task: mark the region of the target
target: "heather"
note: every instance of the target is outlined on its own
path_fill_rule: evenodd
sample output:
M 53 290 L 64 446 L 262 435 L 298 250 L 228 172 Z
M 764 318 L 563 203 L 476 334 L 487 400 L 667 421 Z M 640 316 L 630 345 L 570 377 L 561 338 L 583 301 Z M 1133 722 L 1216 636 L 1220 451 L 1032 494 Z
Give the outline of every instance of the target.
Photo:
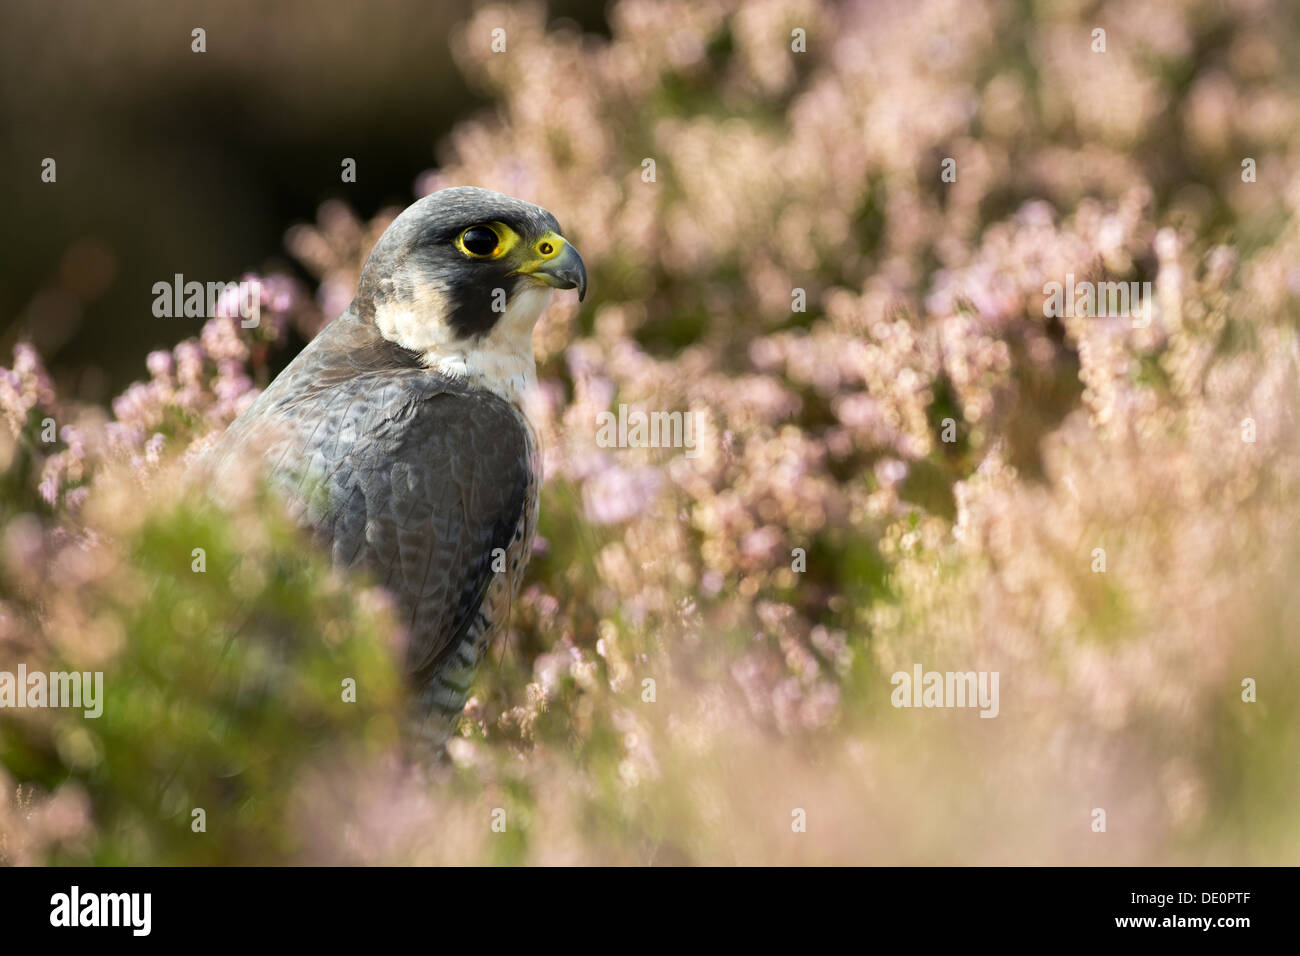
M 541 385 L 528 401 L 546 448 L 540 536 L 507 636 L 494 648 L 445 760 L 411 760 L 395 731 L 402 690 L 391 660 L 402 639 L 372 583 L 335 575 L 254 481 L 214 503 L 179 477 L 188 461 L 257 394 L 288 346 L 346 308 L 365 254 L 390 219 L 333 202 L 286 232 L 286 247 L 317 281 L 263 275 L 260 326 L 246 330 L 228 308 L 195 338 L 143 359 L 140 380 L 104 409 L 62 402 L 34 349 L 20 344 L 0 381 L 0 668 L 104 670 L 105 711 L 0 710 L 0 858 L 7 862 L 678 863 L 1288 863 L 1297 860 L 1298 605 L 1297 302 L 1300 291 L 1300 123 L 1293 12 L 1282 2 L 973 3 L 621 2 L 610 7 L 611 40 L 547 26 L 542 7 L 484 7 L 449 42 L 460 69 L 494 99 L 493 111 L 461 123 L 413 195 L 462 182 L 495 188 L 553 209 L 592 273 L 587 301 L 558 295 L 535 335 Z M 891 674 L 925 670 L 998 672 L 1000 712 L 893 707 Z M 1078 281 L 1150 283 L 1150 320 L 1088 314 L 1046 317 L 1046 285 Z M 603 446 L 598 416 L 619 408 L 692 414 L 697 450 Z M 490 49 L 495 27 L 507 29 L 507 53 Z

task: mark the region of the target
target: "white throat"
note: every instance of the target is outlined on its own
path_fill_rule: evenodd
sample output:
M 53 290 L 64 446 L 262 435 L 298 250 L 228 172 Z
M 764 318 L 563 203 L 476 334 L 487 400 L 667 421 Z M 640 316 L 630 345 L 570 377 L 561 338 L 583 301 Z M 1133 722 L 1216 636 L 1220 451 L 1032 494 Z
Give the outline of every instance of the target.
M 519 406 L 524 392 L 536 384 L 536 369 L 532 335 L 536 323 L 549 303 L 552 290 L 542 285 L 519 290 L 489 333 L 481 337 L 458 339 L 443 318 L 446 313 L 445 300 L 440 292 L 424 289 L 411 302 L 376 308 L 375 323 L 385 338 L 420 354 L 424 365 L 450 377 L 458 378 L 490 391 L 514 405 Z

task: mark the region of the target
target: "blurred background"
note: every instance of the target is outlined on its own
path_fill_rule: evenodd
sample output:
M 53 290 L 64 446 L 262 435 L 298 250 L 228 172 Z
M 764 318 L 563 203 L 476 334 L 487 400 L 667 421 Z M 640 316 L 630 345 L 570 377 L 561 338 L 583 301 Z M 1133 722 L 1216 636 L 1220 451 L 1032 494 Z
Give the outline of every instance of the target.
M 270 5 L 249 0 L 161 5 L 140 0 L 118 2 L 17 0 L 0 7 L 4 60 L 0 67 L 0 151 L 6 158 L 6 227 L 0 240 L 0 309 L 5 353 L 24 336 L 40 349 L 61 387 L 89 400 L 104 401 L 138 375 L 140 355 L 196 333 L 202 320 L 178 318 L 169 326 L 153 322 L 151 286 L 178 273 L 205 281 L 222 281 L 251 269 L 296 269 L 283 247 L 286 225 L 311 219 L 322 200 L 345 197 L 362 214 L 410 203 L 415 175 L 429 166 L 453 122 L 488 103 L 455 66 L 448 43 L 452 26 L 466 13 L 466 4 L 420 0 L 381 0 L 372 4 L 288 0 Z M 599 0 L 551 3 L 547 18 L 607 33 Z M 50 188 L 40 180 L 41 160 L 57 160 L 58 184 Z M 357 160 L 356 183 L 340 182 L 342 158 Z M 191 52 L 191 30 L 207 30 L 207 53 Z
M 850 863 L 1281 864 L 1300 860 L 1300 591 L 1300 8 L 1287 0 L 665 0 L 451 7 L 390 1 L 372 5 L 215 3 L 179 12 L 140 4 L 7 3 L 2 14 L 8 224 L 0 296 L 11 366 L 0 373 L 0 665 L 104 671 L 107 701 L 97 721 L 60 709 L 0 709 L 0 861 L 19 863 Z M 394 729 L 403 698 L 390 653 L 402 638 L 372 582 L 338 578 L 255 487 L 225 510 L 178 491 L 174 476 L 351 297 L 361 262 L 399 207 L 453 183 L 490 187 L 549 207 L 583 254 L 592 280 L 585 302 L 557 295 L 534 335 L 540 384 L 527 401 L 546 448 L 541 525 L 527 580 L 443 763 L 413 771 Z M 262 325 L 152 317 L 152 285 L 177 272 L 202 281 L 262 277 Z M 893 676 L 914 669 L 1000 674 L 1000 712 L 893 707 Z M 598 417 L 619 408 L 692 414 L 699 452 L 600 444 Z M 1045 309 L 1049 286 L 1071 279 L 1150 289 L 1151 319 Z M 58 184 L 39 182 L 43 157 L 58 158 Z M 341 158 L 357 158 L 357 184 L 339 182 Z M 367 691 L 340 707 L 341 675 Z M 202 25 L 208 53 L 190 53 L 190 29 Z

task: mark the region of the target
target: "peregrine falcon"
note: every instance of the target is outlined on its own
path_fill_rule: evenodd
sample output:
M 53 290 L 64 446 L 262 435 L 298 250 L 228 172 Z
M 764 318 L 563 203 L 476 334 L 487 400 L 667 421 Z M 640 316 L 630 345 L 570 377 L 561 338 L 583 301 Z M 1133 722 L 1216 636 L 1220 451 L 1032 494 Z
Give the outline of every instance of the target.
M 409 638 L 405 665 L 414 703 L 410 730 L 433 747 L 454 732 L 477 667 L 493 637 L 504 625 L 532 548 L 541 478 L 537 433 L 521 407 L 521 396 L 536 378 L 532 331 L 555 289 L 576 289 L 581 301 L 588 285 L 585 265 L 551 213 L 535 205 L 481 188 L 459 187 L 440 190 L 410 205 L 386 230 L 368 256 L 351 306 L 325 328 L 236 420 L 205 458 L 219 485 L 222 469 L 240 468 L 250 454 L 260 456 L 270 480 L 288 499 L 291 512 L 328 547 L 336 566 L 367 569 L 392 594 Z

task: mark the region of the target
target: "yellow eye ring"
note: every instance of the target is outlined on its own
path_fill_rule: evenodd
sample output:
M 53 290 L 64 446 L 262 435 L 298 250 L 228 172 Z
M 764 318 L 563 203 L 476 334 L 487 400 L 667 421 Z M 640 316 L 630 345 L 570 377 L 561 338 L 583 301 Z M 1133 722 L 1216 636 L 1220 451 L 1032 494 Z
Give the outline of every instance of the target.
M 490 224 L 479 224 L 467 228 L 455 239 L 455 245 L 467 257 L 475 259 L 487 259 L 499 257 L 504 251 L 504 245 L 499 231 Z

